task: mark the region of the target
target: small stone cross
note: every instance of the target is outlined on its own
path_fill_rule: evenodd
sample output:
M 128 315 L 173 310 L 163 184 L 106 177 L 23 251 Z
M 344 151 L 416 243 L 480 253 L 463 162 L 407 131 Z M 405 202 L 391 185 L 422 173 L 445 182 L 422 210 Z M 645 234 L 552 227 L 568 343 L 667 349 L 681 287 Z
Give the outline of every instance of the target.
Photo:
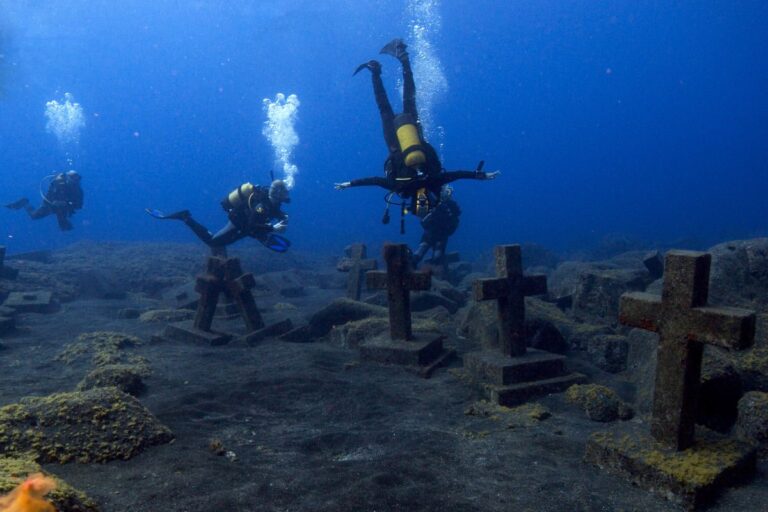
M 408 340 L 413 339 L 410 303 L 410 290 L 428 290 L 431 285 L 431 274 L 427 272 L 411 272 L 411 253 L 406 244 L 385 244 L 383 250 L 383 258 L 386 264 L 387 271 L 370 271 L 366 273 L 367 288 L 372 289 L 387 289 L 390 327 L 390 335 L 393 340 Z
M 621 298 L 619 319 L 622 324 L 659 333 L 659 342 L 651 427 L 651 434 L 659 442 L 679 452 L 693 445 L 697 396 L 699 391 L 704 343 L 731 349 L 744 349 L 752 344 L 755 332 L 755 313 L 744 309 L 707 307 L 711 256 L 705 253 L 689 251 L 670 251 L 665 258 L 662 296 L 636 292 L 623 294 Z
M 350 248 L 350 258 L 352 261 L 352 265 L 349 271 L 350 275 L 347 281 L 347 288 L 346 297 L 355 300 L 360 300 L 363 277 L 365 272 L 377 269 L 377 263 L 375 259 L 366 259 L 367 253 L 367 247 L 363 244 L 353 244 Z
M 521 250 L 520 245 L 504 245 L 495 247 L 494 253 L 497 278 L 480 279 L 475 282 L 473 287 L 475 300 L 479 301 L 490 300 L 497 300 L 499 343 L 499 349 L 506 355 L 513 357 L 522 356 L 526 353 L 525 336 L 525 296 L 542 294 L 547 292 L 546 276 L 542 275 L 523 276 Z
M 239 259 L 235 258 L 223 258 L 214 256 L 209 258 L 206 274 L 197 278 L 195 290 L 200 294 L 193 327 L 206 331 L 210 331 L 218 300 L 221 293 L 232 299 L 237 306 L 239 312 L 244 321 L 249 332 L 262 328 L 264 324 L 253 297 L 251 290 L 256 285 L 252 273 L 243 274 Z

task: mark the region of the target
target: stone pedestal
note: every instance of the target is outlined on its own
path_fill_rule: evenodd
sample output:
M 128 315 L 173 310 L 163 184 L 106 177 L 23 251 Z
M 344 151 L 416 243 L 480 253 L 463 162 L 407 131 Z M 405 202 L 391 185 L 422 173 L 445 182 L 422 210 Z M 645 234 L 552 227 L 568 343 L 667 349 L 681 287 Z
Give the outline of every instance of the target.
M 195 327 L 193 321 L 184 321 L 169 324 L 165 328 L 161 337 L 169 340 L 210 345 L 215 346 L 226 344 L 234 337 L 230 334 L 199 329 Z
M 524 355 L 512 357 L 498 352 L 484 351 L 469 353 L 464 356 L 464 367 L 489 400 L 504 406 L 514 406 L 541 395 L 565 391 L 571 385 L 584 382 L 587 378 L 577 373 L 568 373 L 565 368 L 565 360 L 563 356 L 529 348 Z
M 746 443 L 722 437 L 710 432 L 700 432 L 694 445 L 682 451 L 666 447 L 648 434 L 647 429 L 637 425 L 623 424 L 612 430 L 593 434 L 587 444 L 585 460 L 609 472 L 619 475 L 633 484 L 652 492 L 681 506 L 690 511 L 707 506 L 727 487 L 748 481 L 755 474 L 756 458 L 755 449 Z
M 440 334 L 423 332 L 414 332 L 412 338 L 408 340 L 394 340 L 386 334 L 370 339 L 360 345 L 360 354 L 361 360 L 366 361 L 404 366 L 425 378 L 430 377 L 434 370 L 447 362 L 455 355 L 455 351 L 445 349 L 443 343 L 445 336 Z

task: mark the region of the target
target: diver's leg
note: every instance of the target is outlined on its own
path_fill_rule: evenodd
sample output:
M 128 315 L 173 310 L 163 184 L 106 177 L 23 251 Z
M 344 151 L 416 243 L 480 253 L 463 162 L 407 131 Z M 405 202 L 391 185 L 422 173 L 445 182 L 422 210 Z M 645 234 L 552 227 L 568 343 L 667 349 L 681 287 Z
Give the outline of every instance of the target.
M 404 112 L 412 115 L 418 121 L 418 113 L 416 103 L 416 88 L 408 52 L 403 52 L 399 59 L 402 65 L 403 73 L 403 106 Z
M 422 236 L 419 245 L 417 249 L 413 254 L 412 261 L 414 267 L 417 267 L 428 251 L 430 246 L 428 239 L 426 231 Z
M 210 245 L 213 237 L 206 227 L 198 222 L 187 212 L 187 215 L 182 218 L 177 219 L 182 220 L 193 232 L 199 239 L 208 245 Z
M 68 219 L 66 213 L 62 211 L 56 211 L 55 213 L 57 218 L 58 224 L 61 231 L 68 231 L 74 229 L 71 223 Z
M 29 216 L 33 220 L 38 220 L 48 216 L 53 213 L 53 209 L 51 207 L 48 203 L 45 203 L 36 209 L 29 205 L 25 207 L 25 210 Z
M 447 239 L 441 239 L 436 242 L 434 246 L 432 260 L 437 264 L 442 264 L 445 254 L 447 243 Z
M 213 248 L 223 248 L 247 236 L 247 234 L 238 229 L 230 220 L 226 225 L 214 235 L 206 243 Z
M 394 123 L 394 113 L 382 81 L 380 68 L 378 72 L 372 72 L 372 81 L 375 99 L 380 114 L 385 142 L 389 151 L 394 152 L 399 150 L 399 145 L 396 134 Z

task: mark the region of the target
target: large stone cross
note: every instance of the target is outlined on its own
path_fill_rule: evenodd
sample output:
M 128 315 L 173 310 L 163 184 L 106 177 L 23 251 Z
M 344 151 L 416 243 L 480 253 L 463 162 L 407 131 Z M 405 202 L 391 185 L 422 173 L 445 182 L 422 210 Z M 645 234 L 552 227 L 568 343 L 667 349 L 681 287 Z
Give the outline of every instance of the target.
M 194 327 L 204 331 L 210 331 L 219 297 L 223 293 L 234 301 L 240 314 L 244 321 L 248 332 L 263 328 L 264 324 L 251 292 L 255 285 L 255 280 L 251 273 L 243 274 L 239 259 L 235 258 L 224 258 L 213 256 L 208 259 L 206 274 L 197 278 L 196 289 L 200 296 L 194 322 Z
M 497 278 L 481 279 L 475 281 L 473 287 L 475 300 L 479 301 L 490 300 L 497 300 L 499 343 L 500 350 L 506 355 L 514 357 L 526 354 L 525 335 L 525 296 L 542 294 L 547 292 L 546 276 L 542 275 L 523 276 L 521 250 L 520 245 L 504 245 L 495 247 L 494 253 Z
M 0 278 L 12 279 L 16 278 L 18 274 L 18 270 L 13 269 L 9 267 L 5 267 L 4 263 L 6 252 L 6 246 L 0 246 Z
M 697 396 L 699 391 L 703 349 L 704 343 L 732 349 L 744 349 L 752 344 L 755 332 L 755 313 L 744 309 L 707 307 L 711 255 L 705 253 L 688 251 L 671 251 L 666 255 L 662 296 L 638 292 L 625 294 L 621 297 L 619 321 L 623 324 L 659 333 L 659 340 L 651 429 L 651 435 L 661 443 L 679 452 L 693 445 Z
M 367 288 L 372 289 L 387 289 L 390 329 L 390 335 L 393 340 L 408 340 L 413 339 L 410 303 L 410 290 L 428 290 L 431 285 L 431 274 L 427 272 L 411 272 L 411 253 L 406 244 L 385 244 L 383 250 L 383 258 L 386 264 L 387 271 L 370 271 L 366 274 Z
M 360 300 L 363 277 L 365 272 L 377 269 L 377 263 L 375 259 L 366 259 L 367 255 L 367 247 L 363 244 L 353 244 L 350 249 L 350 258 L 352 261 L 352 265 L 349 271 L 350 275 L 347 281 L 347 288 L 346 297 L 355 300 Z

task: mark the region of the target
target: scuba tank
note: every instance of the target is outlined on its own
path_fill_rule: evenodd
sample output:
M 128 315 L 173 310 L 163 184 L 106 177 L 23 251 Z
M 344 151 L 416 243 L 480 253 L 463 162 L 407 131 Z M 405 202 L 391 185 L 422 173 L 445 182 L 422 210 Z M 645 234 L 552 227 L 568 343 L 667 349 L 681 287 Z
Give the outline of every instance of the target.
M 426 155 L 423 149 L 415 119 L 412 115 L 403 113 L 395 117 L 394 122 L 397 137 L 405 166 L 412 167 L 422 165 L 426 162 Z
M 253 194 L 255 189 L 254 185 L 249 182 L 246 182 L 238 187 L 228 194 L 228 196 L 220 203 L 225 210 L 231 210 L 239 208 L 245 205 L 248 205 L 249 199 Z

